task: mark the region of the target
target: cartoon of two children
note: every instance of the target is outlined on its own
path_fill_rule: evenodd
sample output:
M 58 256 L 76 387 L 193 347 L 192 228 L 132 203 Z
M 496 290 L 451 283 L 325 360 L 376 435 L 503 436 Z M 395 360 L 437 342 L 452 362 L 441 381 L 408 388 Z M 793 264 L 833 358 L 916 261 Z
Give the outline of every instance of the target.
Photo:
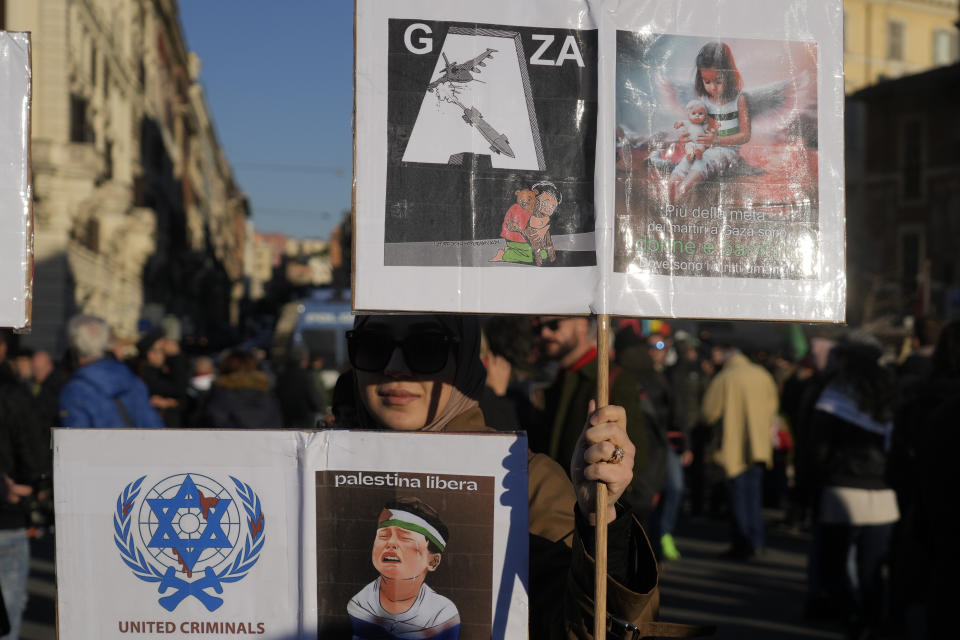
M 556 262 L 556 253 L 550 233 L 550 226 L 554 213 L 563 199 L 559 190 L 552 182 L 538 182 L 528 190 L 523 189 L 515 191 L 516 201 L 505 214 L 501 234 L 506 242 L 506 248 L 499 251 L 489 262 L 507 262 L 531 264 L 535 262 L 540 267 L 547 258 L 551 262 Z
M 353 638 L 365 640 L 409 639 L 454 640 L 459 636 L 460 620 L 458 609 L 451 600 L 437 593 L 425 584 L 426 575 L 438 568 L 450 534 L 434 509 L 417 498 L 401 498 L 385 505 L 379 516 L 372 554 L 372 563 L 380 575 L 349 600 L 347 610 L 353 629 Z

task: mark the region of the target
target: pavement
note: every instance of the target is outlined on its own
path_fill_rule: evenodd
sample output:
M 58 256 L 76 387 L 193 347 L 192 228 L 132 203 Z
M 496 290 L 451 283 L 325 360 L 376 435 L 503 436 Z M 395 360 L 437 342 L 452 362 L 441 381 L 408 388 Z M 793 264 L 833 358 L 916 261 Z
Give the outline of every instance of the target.
M 781 511 L 767 511 L 767 549 L 749 562 L 723 559 L 719 556 L 729 548 L 729 525 L 726 521 L 703 518 L 687 518 L 679 523 L 674 538 L 682 556 L 679 560 L 661 563 L 661 620 L 693 624 L 716 625 L 716 640 L 804 640 L 809 639 L 844 640 L 844 633 L 835 625 L 809 622 L 803 618 L 806 595 L 806 556 L 810 538 L 808 533 L 769 524 L 783 520 Z
M 31 552 L 30 575 L 28 583 L 29 598 L 21 629 L 20 640 L 56 640 L 55 622 L 56 618 L 56 582 L 53 535 L 48 534 L 43 537 L 31 539 Z
M 729 526 L 725 521 L 703 518 L 682 519 L 674 536 L 683 558 L 662 564 L 661 589 L 661 620 L 717 626 L 716 640 L 805 640 L 810 639 L 845 640 L 841 629 L 828 624 L 807 622 L 803 616 L 806 588 L 806 552 L 810 536 L 803 532 L 768 525 L 768 547 L 761 556 L 746 562 L 728 560 L 717 557 L 728 547 Z M 31 575 L 29 585 L 30 598 L 20 640 L 55 640 L 56 593 L 53 536 L 32 541 Z M 767 511 L 767 523 L 777 522 L 782 516 L 781 512 Z

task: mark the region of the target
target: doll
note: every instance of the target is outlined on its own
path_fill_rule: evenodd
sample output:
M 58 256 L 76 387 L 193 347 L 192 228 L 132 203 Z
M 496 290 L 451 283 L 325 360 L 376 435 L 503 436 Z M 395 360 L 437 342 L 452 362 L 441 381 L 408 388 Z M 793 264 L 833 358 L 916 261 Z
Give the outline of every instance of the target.
M 681 130 L 681 139 L 689 140 L 684 144 L 684 156 L 671 173 L 668 185 L 670 201 L 675 201 L 677 187 L 691 171 L 702 172 L 703 156 L 708 146 L 698 140 L 716 133 L 715 123 L 708 117 L 706 105 L 699 99 L 692 99 L 685 107 L 688 117 L 687 121 L 676 121 L 674 127 Z
M 716 129 L 708 117 L 706 107 L 701 99 L 693 99 L 686 105 L 687 121 L 676 121 L 673 128 L 684 129 L 680 134 L 687 133 L 691 140 L 685 144 L 685 158 L 689 164 L 702 158 L 706 146 L 696 140 L 709 132 L 715 133 Z

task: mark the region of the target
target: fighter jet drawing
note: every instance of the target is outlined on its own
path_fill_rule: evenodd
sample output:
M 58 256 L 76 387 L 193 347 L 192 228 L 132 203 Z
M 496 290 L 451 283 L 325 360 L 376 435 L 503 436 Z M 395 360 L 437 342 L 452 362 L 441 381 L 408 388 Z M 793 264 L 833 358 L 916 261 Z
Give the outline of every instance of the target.
M 480 72 L 479 67 L 486 66 L 484 61 L 488 58 L 492 58 L 492 54 L 497 51 L 488 47 L 485 51 L 474 58 L 463 63 L 454 62 L 450 63 L 446 55 L 442 53 L 445 65 L 444 69 L 439 77 L 428 85 L 427 90 L 431 91 L 442 83 L 465 83 L 476 79 L 471 74 Z
M 509 145 L 509 141 L 506 135 L 498 132 L 488 123 L 484 120 L 480 111 L 473 107 L 467 107 L 455 99 L 451 101 L 463 110 L 462 119 L 469 125 L 474 126 L 479 133 L 483 136 L 486 141 L 490 143 L 490 149 L 496 153 L 504 155 L 511 158 L 515 158 L 515 153 Z

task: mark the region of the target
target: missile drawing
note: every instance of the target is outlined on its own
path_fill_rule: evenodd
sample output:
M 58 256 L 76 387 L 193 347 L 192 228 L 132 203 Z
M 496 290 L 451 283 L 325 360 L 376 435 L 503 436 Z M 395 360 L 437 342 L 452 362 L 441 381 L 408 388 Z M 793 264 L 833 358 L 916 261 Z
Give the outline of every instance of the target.
M 474 107 L 467 107 L 454 98 L 452 102 L 462 109 L 464 113 L 461 117 L 467 124 L 473 126 L 483 137 L 486 141 L 490 143 L 490 149 L 496 153 L 504 155 L 511 158 L 515 158 L 515 153 L 509 145 L 509 141 L 506 135 L 500 133 L 484 120 L 480 111 Z

